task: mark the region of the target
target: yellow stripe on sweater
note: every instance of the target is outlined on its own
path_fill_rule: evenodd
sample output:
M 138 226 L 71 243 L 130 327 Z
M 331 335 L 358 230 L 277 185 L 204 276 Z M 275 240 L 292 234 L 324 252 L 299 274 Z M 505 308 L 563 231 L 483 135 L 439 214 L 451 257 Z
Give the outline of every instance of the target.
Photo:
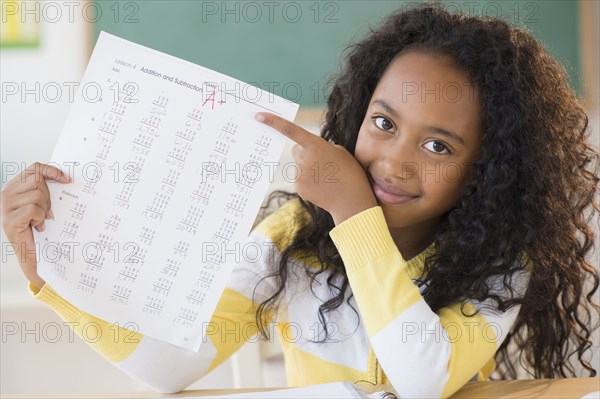
M 419 301 L 423 300 L 418 288 L 412 281 L 406 269 L 407 267 L 399 252 L 395 251 L 379 257 L 371 262 L 369 267 L 363 267 L 352 271 L 348 274 L 353 291 L 358 297 L 371 299 L 370 311 L 362 314 L 369 335 L 373 336 L 379 332 L 405 311 Z
M 81 311 L 62 298 L 56 291 L 46 284 L 39 290 L 29 282 L 29 290 L 36 298 L 50 306 L 73 330 L 80 337 L 96 351 L 107 358 L 110 362 L 119 362 L 127 358 L 136 348 L 143 338 L 142 334 L 124 328 L 116 324 L 112 324 Z
M 217 353 L 207 372 L 211 371 L 222 363 L 241 347 L 245 343 L 249 341 L 254 342 L 257 336 L 258 330 L 255 319 L 255 314 L 256 306 L 255 302 L 238 292 L 230 288 L 226 287 L 217 305 L 216 310 L 208 326 L 206 326 L 206 335 L 217 349 Z M 270 321 L 272 313 L 269 309 L 265 314 L 265 321 Z
M 293 330 L 287 323 L 282 322 L 277 325 L 282 338 L 281 343 L 285 358 L 285 363 L 288 386 L 301 386 L 317 384 L 340 381 L 349 381 L 356 382 L 365 378 L 365 373 L 347 366 L 325 360 L 314 355 L 298 349 L 297 344 L 293 343 L 293 339 L 286 339 L 286 334 L 290 335 L 289 331 Z
M 486 373 L 489 372 L 490 358 L 494 356 L 497 349 L 497 336 L 495 330 L 487 321 L 481 313 L 467 319 L 461 312 L 461 304 L 457 303 L 443 308 L 439 312 L 441 326 L 448 332 L 448 339 L 452 346 L 452 351 L 448 366 L 449 380 L 444 388 L 442 397 L 447 397 L 462 387 L 473 375 L 471 371 L 474 367 L 481 370 L 485 368 Z M 469 315 L 473 314 L 476 309 L 471 303 L 464 302 L 464 312 Z

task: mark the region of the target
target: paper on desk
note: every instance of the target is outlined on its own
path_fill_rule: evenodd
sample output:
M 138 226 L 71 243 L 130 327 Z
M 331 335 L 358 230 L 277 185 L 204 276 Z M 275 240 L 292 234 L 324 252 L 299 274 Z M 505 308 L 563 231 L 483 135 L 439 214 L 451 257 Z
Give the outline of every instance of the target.
M 600 399 L 600 389 L 599 391 L 595 391 L 587 394 L 581 397 L 580 399 Z
M 253 119 L 257 111 L 269 111 L 290 120 L 294 119 L 299 105 L 224 75 L 102 32 L 94 50 L 50 162 L 74 177 L 74 182 L 66 185 L 48 181 L 54 218 L 46 221 L 45 232 L 34 231 L 38 252 L 39 275 L 68 301 L 84 311 L 109 322 L 191 350 L 198 350 L 212 313 L 235 263 L 250 256 L 256 261 L 257 254 L 240 245 L 249 233 L 282 151 L 285 137 Z M 100 334 L 113 337 L 119 330 L 103 331 L 87 328 L 88 339 L 93 340 Z

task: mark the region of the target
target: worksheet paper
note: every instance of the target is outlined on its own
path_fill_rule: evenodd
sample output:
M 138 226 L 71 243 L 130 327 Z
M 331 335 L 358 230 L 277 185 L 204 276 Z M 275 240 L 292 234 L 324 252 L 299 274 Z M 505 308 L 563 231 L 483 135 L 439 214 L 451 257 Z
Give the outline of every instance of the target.
M 212 314 L 235 264 L 241 260 L 256 261 L 261 248 L 248 248 L 244 244 L 271 181 L 286 139 L 280 133 L 254 120 L 255 112 L 268 111 L 293 121 L 298 105 L 230 77 L 102 32 L 99 37 L 49 164 L 59 167 L 75 180 L 64 185 L 47 179 L 54 217 L 45 221 L 45 232 L 35 232 L 39 275 L 64 298 L 82 310 L 108 322 L 192 350 L 199 350 Z M 85 339 L 94 340 L 99 335 L 117 334 L 119 330 L 102 331 L 84 326 Z

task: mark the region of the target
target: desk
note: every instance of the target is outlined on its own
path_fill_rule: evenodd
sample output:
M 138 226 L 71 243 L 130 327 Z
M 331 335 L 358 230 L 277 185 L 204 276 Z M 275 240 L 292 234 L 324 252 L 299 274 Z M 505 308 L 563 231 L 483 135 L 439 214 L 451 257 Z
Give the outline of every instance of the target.
M 513 380 L 503 381 L 493 381 L 471 382 L 466 385 L 450 398 L 452 399 L 507 398 L 553 398 L 557 399 L 578 398 L 584 395 L 600 390 L 600 378 L 568 378 L 566 379 Z
M 578 398 L 589 393 L 600 390 L 600 378 L 570 378 L 564 379 L 519 380 L 470 382 L 457 392 L 451 399 L 516 398 L 550 398 L 559 399 Z M 265 389 L 215 390 L 192 390 L 170 395 L 163 395 L 153 392 L 106 393 L 35 395 L 3 395 L 2 398 L 10 399 L 25 398 L 45 399 L 52 398 L 83 398 L 87 399 L 98 398 L 144 398 L 181 397 L 219 395 L 246 392 L 260 392 L 274 389 Z M 389 389 L 389 387 L 383 386 L 374 390 Z

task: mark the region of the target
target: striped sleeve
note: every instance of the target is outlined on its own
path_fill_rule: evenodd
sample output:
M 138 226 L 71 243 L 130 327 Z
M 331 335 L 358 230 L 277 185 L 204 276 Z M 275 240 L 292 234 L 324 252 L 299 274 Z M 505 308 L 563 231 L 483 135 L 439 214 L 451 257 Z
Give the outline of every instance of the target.
M 98 353 L 130 376 L 159 392 L 166 393 L 179 392 L 218 366 L 248 341 L 254 341 L 258 332 L 255 320 L 256 305 L 272 295 L 273 288 L 269 281 L 262 278 L 272 262 L 278 262 L 280 243 L 274 242 L 271 237 L 272 231 L 276 226 L 284 226 L 286 232 L 290 225 L 283 217 L 288 207 L 284 207 L 281 212 L 276 212 L 264 220 L 252 231 L 244 245 L 244 254 L 236 264 L 211 319 L 198 334 L 206 334 L 198 352 L 188 350 L 173 345 L 112 324 L 86 313 L 69 303 L 47 284 L 39 290 L 30 283 L 29 288 L 32 295 L 52 308 L 73 330 L 82 339 Z M 265 313 L 266 321 L 270 321 L 274 312 L 268 308 Z
M 388 230 L 381 207 L 377 206 L 353 216 L 331 230 L 330 234 L 345 264 L 349 280 L 374 351 L 388 379 L 401 397 L 449 397 L 488 365 L 516 319 L 519 311 L 518 305 L 503 313 L 485 311 L 489 304 L 470 301 L 444 307 L 435 314 L 427 304 L 408 273 L 408 263 L 403 259 Z M 524 273 L 517 278 L 517 291 L 523 294 L 527 284 L 528 274 Z M 465 317 L 460 310 L 462 305 L 466 314 L 472 314 L 476 308 L 481 312 L 473 317 Z

